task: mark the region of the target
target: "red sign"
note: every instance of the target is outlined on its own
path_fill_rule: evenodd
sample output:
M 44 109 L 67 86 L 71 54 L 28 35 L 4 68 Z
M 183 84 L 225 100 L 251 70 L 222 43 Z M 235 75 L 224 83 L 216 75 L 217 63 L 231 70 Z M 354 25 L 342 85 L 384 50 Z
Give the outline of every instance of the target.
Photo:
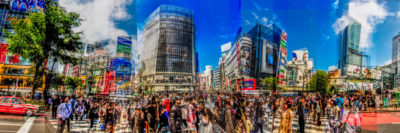
M 286 56 L 287 52 L 285 47 L 280 47 L 280 49 Z
M 284 31 L 282 31 L 281 37 L 282 41 L 283 39 L 286 43 L 287 39 L 287 33 Z
M 238 79 L 237 84 L 238 88 L 241 90 L 255 90 L 256 88 L 256 79 Z
M 0 63 L 5 63 L 7 55 L 7 50 L 8 44 L 1 44 L 0 51 Z

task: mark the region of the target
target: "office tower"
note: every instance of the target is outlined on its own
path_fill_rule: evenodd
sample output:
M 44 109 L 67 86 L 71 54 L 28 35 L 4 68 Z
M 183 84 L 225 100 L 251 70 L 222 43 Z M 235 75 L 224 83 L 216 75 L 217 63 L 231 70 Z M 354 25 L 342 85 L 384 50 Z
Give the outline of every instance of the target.
M 141 78 L 143 84 L 146 90 L 155 91 L 185 91 L 193 88 L 196 69 L 196 53 L 194 41 L 194 25 L 193 14 L 191 10 L 180 7 L 169 5 L 161 5 L 146 19 L 145 24 L 143 39 L 141 62 L 140 66 L 142 71 Z

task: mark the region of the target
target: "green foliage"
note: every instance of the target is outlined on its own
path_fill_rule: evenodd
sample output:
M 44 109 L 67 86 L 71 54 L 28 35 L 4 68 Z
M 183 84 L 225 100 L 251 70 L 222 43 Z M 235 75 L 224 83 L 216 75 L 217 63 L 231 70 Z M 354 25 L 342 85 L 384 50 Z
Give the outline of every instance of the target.
M 49 59 L 53 59 L 53 62 L 57 62 L 77 64 L 79 60 L 78 56 L 76 54 L 81 49 L 84 44 L 80 42 L 81 36 L 80 38 L 81 33 L 72 31 L 74 28 L 79 26 L 81 20 L 78 13 L 67 12 L 64 8 L 60 7 L 57 3 L 51 0 L 46 0 L 46 8 L 44 12 L 33 13 L 29 13 L 28 17 L 24 19 L 17 19 L 12 21 L 11 23 L 14 33 L 6 33 L 9 37 L 7 41 L 9 41 L 8 52 L 20 55 L 22 58 L 27 59 L 35 66 L 34 71 L 35 73 L 32 82 L 34 85 L 32 91 L 33 95 L 36 89 L 40 84 L 39 80 L 46 74 L 47 77 L 51 77 L 51 74 L 45 72 L 44 62 Z M 51 80 L 46 80 L 45 93 L 49 87 Z
M 318 70 L 314 75 L 312 75 L 310 82 L 309 82 L 311 90 L 316 91 L 318 91 L 321 95 L 325 95 L 327 91 L 328 85 L 328 80 L 327 75 L 325 71 Z
M 277 86 L 278 82 L 278 79 L 275 77 L 267 77 L 262 80 L 262 84 L 263 84 L 265 89 L 269 89 L 275 91 L 276 91 Z
M 66 85 L 71 88 L 73 89 L 74 92 L 75 90 L 75 89 L 79 87 L 81 84 L 81 79 L 76 77 L 67 77 L 65 80 L 65 85 Z

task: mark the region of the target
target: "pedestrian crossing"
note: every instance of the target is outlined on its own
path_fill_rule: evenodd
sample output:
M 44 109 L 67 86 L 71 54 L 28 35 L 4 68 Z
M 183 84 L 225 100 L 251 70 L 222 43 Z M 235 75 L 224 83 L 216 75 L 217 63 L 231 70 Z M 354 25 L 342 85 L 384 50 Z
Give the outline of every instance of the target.
M 95 124 L 93 128 L 94 129 L 89 130 L 90 124 L 90 123 L 84 120 L 82 121 L 71 120 L 71 124 L 70 133 L 106 133 L 105 131 L 101 131 L 100 128 L 100 124 L 98 123 Z M 115 133 L 131 133 L 132 131 L 130 130 L 127 122 L 123 122 L 125 123 L 119 124 L 115 127 Z M 57 129 L 58 125 L 58 123 L 57 119 L 49 119 L 49 121 L 54 128 Z M 66 132 L 66 128 L 67 128 L 66 126 L 64 132 Z
M 326 116 L 321 116 L 321 126 L 317 126 L 316 123 L 317 122 L 314 122 L 312 117 L 310 116 L 306 118 L 305 131 L 307 133 L 318 133 L 325 132 L 325 130 L 328 124 L 328 121 Z M 272 129 L 272 122 L 274 126 L 273 133 L 278 133 L 281 120 L 281 117 L 279 113 L 275 118 L 274 123 L 272 117 L 269 117 L 268 122 L 269 120 L 268 125 L 264 124 L 263 129 L 264 132 L 271 133 Z M 299 121 L 298 117 L 294 117 L 292 121 L 292 128 L 293 132 L 298 132 L 300 131 L 299 124 L 298 120 Z
M 90 123 L 84 120 L 82 121 L 71 120 L 71 124 L 70 133 L 97 133 L 106 132 L 100 130 L 100 124 L 96 123 L 93 129 L 89 131 Z M 317 126 L 313 120 L 312 116 L 308 116 L 306 121 L 305 128 L 305 132 L 308 133 L 318 133 L 325 132 L 326 126 L 327 128 L 328 121 L 326 116 L 321 116 L 321 126 Z M 271 133 L 272 129 L 272 122 L 274 126 L 274 129 L 272 133 L 278 133 L 281 120 L 281 118 L 280 114 L 277 114 L 275 120 L 273 121 L 272 117 L 268 117 L 268 125 L 264 124 L 263 127 L 263 131 L 267 133 Z M 127 127 L 129 127 L 127 122 L 123 122 L 122 124 L 117 125 L 115 129 L 115 133 L 129 133 L 133 132 Z M 298 117 L 294 117 L 292 121 L 292 128 L 294 133 L 299 131 Z M 54 129 L 57 129 L 58 125 L 57 119 L 48 119 L 51 124 L 53 125 Z

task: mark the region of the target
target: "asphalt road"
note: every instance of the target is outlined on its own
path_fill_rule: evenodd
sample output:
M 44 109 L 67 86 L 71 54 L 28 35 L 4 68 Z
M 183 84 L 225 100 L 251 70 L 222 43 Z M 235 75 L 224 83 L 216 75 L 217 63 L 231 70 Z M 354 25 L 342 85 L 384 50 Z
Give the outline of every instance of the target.
M 56 131 L 50 123 L 46 122 L 45 115 L 41 115 L 41 113 L 39 113 L 39 115 L 28 117 L 24 116 L 24 115 L 4 114 L 0 114 L 0 133 L 53 133 Z

